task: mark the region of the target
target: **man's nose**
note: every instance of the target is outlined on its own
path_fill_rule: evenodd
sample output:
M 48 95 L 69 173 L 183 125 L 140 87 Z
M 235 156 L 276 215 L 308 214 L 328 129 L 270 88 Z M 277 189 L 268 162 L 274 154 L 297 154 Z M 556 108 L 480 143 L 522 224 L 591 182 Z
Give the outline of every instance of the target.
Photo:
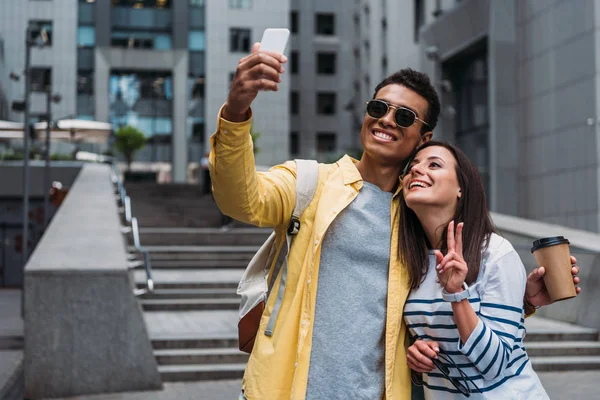
M 395 109 L 391 107 L 389 107 L 385 115 L 384 115 L 380 118 L 380 122 L 384 124 L 384 125 L 388 127 L 392 127 L 392 128 L 396 126 L 395 117 Z

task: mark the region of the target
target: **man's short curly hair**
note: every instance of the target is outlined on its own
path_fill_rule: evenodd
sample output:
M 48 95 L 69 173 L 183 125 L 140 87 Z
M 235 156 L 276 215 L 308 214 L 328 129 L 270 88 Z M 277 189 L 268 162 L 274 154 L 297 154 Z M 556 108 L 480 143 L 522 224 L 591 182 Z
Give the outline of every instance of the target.
M 380 89 L 391 84 L 398 84 L 412 90 L 424 98 L 428 103 L 427 115 L 423 118 L 429 126 L 423 124 L 421 130 L 422 134 L 429 131 L 433 131 L 437 123 L 440 112 L 440 104 L 438 96 L 427 74 L 421 73 L 410 68 L 406 68 L 398 71 L 386 78 L 376 86 L 373 98 L 375 98 Z

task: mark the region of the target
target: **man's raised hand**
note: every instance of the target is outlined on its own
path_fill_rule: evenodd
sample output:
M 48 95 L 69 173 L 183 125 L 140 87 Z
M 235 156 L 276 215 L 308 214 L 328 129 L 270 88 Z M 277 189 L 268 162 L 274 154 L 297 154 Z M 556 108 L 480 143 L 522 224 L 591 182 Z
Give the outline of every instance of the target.
M 224 108 L 222 117 L 233 122 L 241 122 L 247 119 L 247 114 L 252 102 L 257 96 L 259 91 L 278 91 L 278 85 L 281 81 L 281 75 L 284 71 L 283 64 L 287 61 L 287 57 L 283 54 L 264 51 L 259 52 L 260 43 L 255 43 L 251 54 L 241 59 L 238 64 L 227 100 Z

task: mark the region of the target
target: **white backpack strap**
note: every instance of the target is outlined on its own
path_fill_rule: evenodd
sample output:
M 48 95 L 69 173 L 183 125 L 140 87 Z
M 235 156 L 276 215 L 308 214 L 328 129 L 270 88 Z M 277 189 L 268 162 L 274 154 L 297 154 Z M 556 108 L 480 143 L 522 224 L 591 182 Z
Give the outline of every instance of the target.
M 288 257 L 293 238 L 299 231 L 300 227 L 300 223 L 299 219 L 312 200 L 318 183 L 318 163 L 313 160 L 295 160 L 297 166 L 296 181 L 296 201 L 291 221 L 286 233 L 286 238 L 287 252 L 281 267 L 281 278 L 276 300 L 267 326 L 265 331 L 265 335 L 272 336 L 274 327 L 281 305 L 285 291 L 287 276 Z M 269 290 L 274 283 L 278 271 L 276 269 L 273 273 Z

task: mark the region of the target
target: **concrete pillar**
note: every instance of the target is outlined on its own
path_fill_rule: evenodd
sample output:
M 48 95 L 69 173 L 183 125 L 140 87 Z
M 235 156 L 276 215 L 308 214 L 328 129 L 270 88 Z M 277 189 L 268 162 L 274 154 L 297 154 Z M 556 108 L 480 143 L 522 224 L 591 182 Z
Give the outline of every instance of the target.
M 189 56 L 186 48 L 185 50 L 176 50 L 174 55 L 175 61 L 172 71 L 173 81 L 173 105 L 172 116 L 173 123 L 172 144 L 172 181 L 178 183 L 185 183 L 187 179 L 187 168 L 188 164 L 187 155 L 187 114 L 188 106 L 187 83 Z

